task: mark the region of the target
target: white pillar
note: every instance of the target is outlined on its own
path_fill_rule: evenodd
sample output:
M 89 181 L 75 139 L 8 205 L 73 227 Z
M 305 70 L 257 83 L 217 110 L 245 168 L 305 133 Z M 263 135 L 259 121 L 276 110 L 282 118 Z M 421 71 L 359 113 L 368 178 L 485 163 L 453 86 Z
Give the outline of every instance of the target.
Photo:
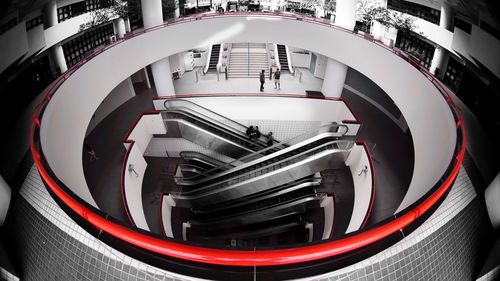
M 4 222 L 10 205 L 11 197 L 11 188 L 3 178 L 0 174 L 0 227 L 2 226 Z
M 358 0 L 337 0 L 336 5 L 336 12 L 335 25 L 351 30 L 354 30 L 354 28 L 356 20 L 355 18 L 357 5 Z
M 57 8 L 57 4 L 55 0 L 52 0 L 45 5 L 44 9 L 47 27 L 51 27 L 57 25 L 58 23 Z
M 441 12 L 439 26 L 444 29 L 452 31 L 451 28 L 452 15 L 453 13 L 450 5 L 445 3 L 443 3 L 441 7 Z
M 173 85 L 172 78 L 171 79 L 172 73 L 170 67 L 169 58 L 167 57 L 163 59 L 152 64 L 151 65 L 153 77 L 155 83 L 158 96 L 168 96 L 175 95 L 175 90 Z
M 120 18 L 113 20 L 113 26 L 114 32 L 116 35 L 118 40 L 124 37 L 126 28 L 124 19 L 123 18 Z
M 322 89 L 323 96 L 332 97 L 340 97 L 342 93 L 348 68 L 349 67 L 333 59 L 329 58 L 327 63 Z M 336 5 L 336 10 L 335 25 L 351 30 L 354 30 L 356 19 L 355 19 L 357 4 L 358 0 L 337 0 Z
M 495 229 L 500 229 L 500 203 L 499 205 L 500 199 L 500 172 L 495 178 L 489 185 L 486 190 L 484 195 L 487 209 L 490 220 L 492 224 Z
M 168 57 L 151 64 L 151 65 L 154 82 L 156 86 L 157 94 L 159 96 L 164 96 L 175 95 L 175 92 L 172 79 L 172 74 Z M 142 11 L 144 27 L 145 29 L 160 25 L 163 23 L 162 6 L 161 0 L 149 0 L 147 1 L 142 1 Z
M 144 27 L 145 29 L 160 25 L 163 23 L 162 5 L 162 1 L 160 0 L 150 0 L 146 1 L 141 1 L 142 12 Z
M 437 67 L 438 68 L 439 68 L 440 73 L 445 70 L 443 68 L 444 52 L 445 52 L 442 47 L 438 46 L 437 46 L 434 52 L 433 58 L 431 62 L 431 66 L 430 66 L 429 70 L 433 75 Z
M 57 44 L 52 47 L 51 48 L 51 52 L 57 67 L 59 68 L 60 73 L 64 73 L 68 69 L 63 50 L 61 45 L 59 44 Z
M 125 20 L 125 29 L 127 33 L 130 32 L 131 32 L 130 20 L 131 19 L 127 18 Z
M 340 97 L 342 93 L 346 77 L 348 66 L 339 62 L 329 58 L 327 64 L 323 83 L 321 91 L 324 96 L 329 97 Z

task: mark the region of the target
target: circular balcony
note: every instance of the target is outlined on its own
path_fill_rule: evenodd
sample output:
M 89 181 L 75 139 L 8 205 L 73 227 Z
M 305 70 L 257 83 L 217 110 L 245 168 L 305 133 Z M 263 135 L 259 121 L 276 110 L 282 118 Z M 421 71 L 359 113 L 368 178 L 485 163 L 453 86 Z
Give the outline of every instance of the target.
M 49 89 L 35 111 L 31 133 L 31 150 L 36 165 L 45 184 L 60 206 L 88 231 L 105 242 L 133 256 L 169 270 L 202 276 L 208 271 L 216 269 L 218 278 L 230 279 L 236 274 L 252 275 L 257 271 L 269 278 L 278 274 L 285 276 L 307 276 L 338 268 L 371 255 L 400 240 L 426 219 L 445 197 L 459 171 L 465 152 L 465 132 L 460 113 L 444 87 L 424 68 L 400 51 L 317 19 L 281 14 L 235 14 L 199 15 L 174 20 L 153 28 L 134 32 L 124 39 L 96 51 L 63 74 Z M 394 215 L 378 223 L 333 240 L 321 241 L 295 247 L 275 249 L 234 250 L 204 247 L 182 243 L 150 233 L 113 218 L 99 209 L 89 193 L 83 174 L 81 159 L 81 146 L 89 120 L 96 108 L 114 86 L 137 70 L 170 54 L 193 47 L 226 41 L 239 42 L 244 41 L 274 41 L 301 47 L 327 55 L 358 70 L 373 80 L 392 98 L 407 120 L 415 146 L 415 167 L 409 190 L 400 207 Z M 181 42 L 172 42 L 165 38 L 175 38 L 176 33 L 188 34 L 189 29 L 193 35 Z M 299 38 L 283 31 L 303 29 L 304 38 Z M 124 54 L 135 53 L 127 62 L 120 61 Z M 148 51 L 137 52 L 146 43 L 151 44 Z M 109 75 L 103 78 L 102 71 L 108 71 Z M 373 54 L 367 58 L 359 54 Z M 424 107 L 427 115 L 422 114 Z

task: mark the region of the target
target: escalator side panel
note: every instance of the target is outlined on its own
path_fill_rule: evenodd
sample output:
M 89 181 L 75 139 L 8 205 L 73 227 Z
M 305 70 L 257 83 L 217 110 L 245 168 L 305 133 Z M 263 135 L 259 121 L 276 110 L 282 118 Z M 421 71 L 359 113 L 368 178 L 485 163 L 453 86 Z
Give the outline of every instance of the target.
M 202 208 L 209 205 L 223 204 L 221 203 L 271 189 L 277 186 L 285 184 L 316 173 L 325 169 L 333 169 L 345 166 L 345 160 L 349 152 L 344 150 L 327 150 L 293 164 L 273 171 L 268 173 L 263 173 L 259 175 L 237 183 L 233 185 L 195 196 L 175 196 L 175 200 L 178 206 L 192 207 L 193 209 Z
M 183 138 L 197 144 L 210 150 L 212 150 L 227 156 L 235 159 L 240 158 L 253 152 L 253 151 L 240 145 L 225 139 L 217 135 L 182 120 L 171 121 L 176 122 L 180 132 L 182 138 Z

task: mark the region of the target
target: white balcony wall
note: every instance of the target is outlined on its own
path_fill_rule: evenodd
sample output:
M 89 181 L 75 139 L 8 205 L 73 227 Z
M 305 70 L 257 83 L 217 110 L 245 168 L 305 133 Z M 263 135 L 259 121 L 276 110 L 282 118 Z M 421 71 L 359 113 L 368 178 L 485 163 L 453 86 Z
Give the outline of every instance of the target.
M 426 193 L 439 181 L 450 164 L 457 140 L 455 120 L 447 103 L 434 85 L 414 67 L 391 52 L 364 39 L 346 32 L 322 25 L 277 17 L 248 16 L 219 17 L 178 24 L 163 28 L 135 37 L 104 52 L 87 63 L 65 81 L 46 108 L 42 121 L 41 141 L 48 164 L 57 176 L 78 195 L 89 193 L 85 180 L 81 159 L 82 151 L 82 142 L 90 119 L 98 106 L 116 85 L 141 68 L 167 56 L 189 49 L 198 48 L 217 43 L 228 42 L 243 43 L 276 42 L 309 50 L 330 57 L 355 69 L 379 85 L 390 97 L 399 108 L 406 120 L 413 137 L 415 155 L 413 176 L 407 193 L 397 211 L 408 207 Z M 171 40 L 179 34 L 191 34 L 181 40 Z M 426 114 L 421 114 L 424 107 Z M 273 28 L 268 27 L 272 23 Z

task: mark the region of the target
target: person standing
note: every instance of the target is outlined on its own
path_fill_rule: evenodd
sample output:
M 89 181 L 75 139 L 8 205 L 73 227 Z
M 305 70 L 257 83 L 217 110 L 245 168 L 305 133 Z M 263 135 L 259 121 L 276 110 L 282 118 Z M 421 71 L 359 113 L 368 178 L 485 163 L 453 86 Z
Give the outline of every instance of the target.
M 274 143 L 273 133 L 271 132 L 269 132 L 266 136 L 266 143 L 268 147 L 272 146 Z
M 251 140 L 253 140 L 253 136 L 255 133 L 254 127 L 253 126 L 249 126 L 246 131 L 246 133 L 247 137 Z
M 265 70 L 262 70 L 259 77 L 260 81 L 260 91 L 262 92 L 264 91 L 265 75 Z
M 274 74 L 275 85 L 275 89 L 280 89 L 280 69 L 278 68 Z
M 254 142 L 257 142 L 261 136 L 261 131 L 260 133 L 259 128 L 260 127 L 256 126 L 254 132 L 255 136 L 254 134 Z

